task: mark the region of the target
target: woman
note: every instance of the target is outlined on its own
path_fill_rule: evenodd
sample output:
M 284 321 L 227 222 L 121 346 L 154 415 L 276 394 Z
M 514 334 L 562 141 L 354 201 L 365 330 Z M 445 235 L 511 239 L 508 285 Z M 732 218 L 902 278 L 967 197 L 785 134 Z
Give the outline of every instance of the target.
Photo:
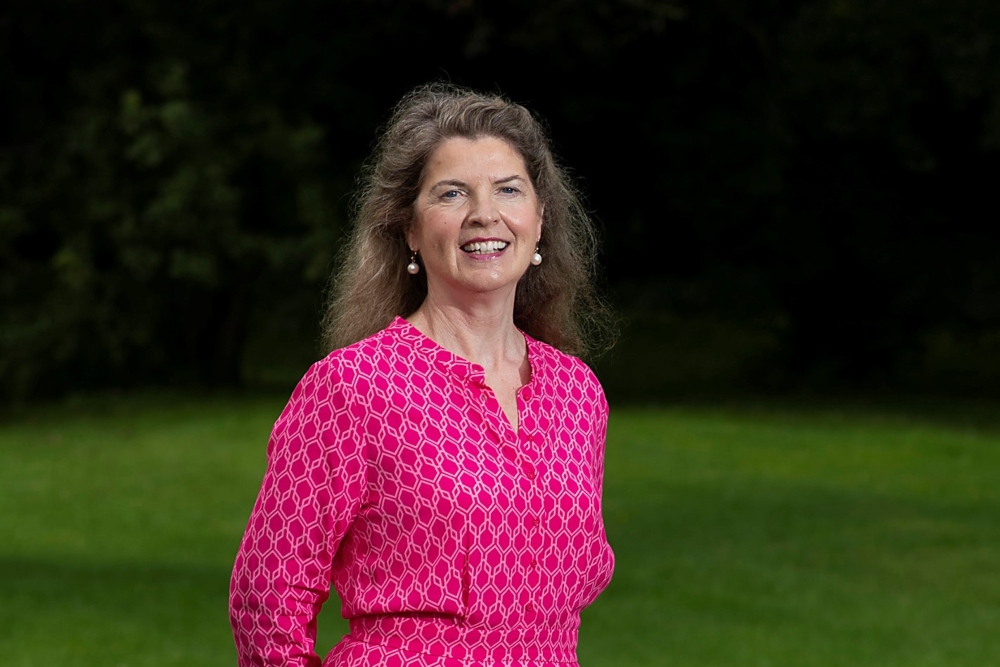
M 366 173 L 353 240 L 348 246 L 326 320 L 327 342 L 335 350 L 308 370 L 275 425 L 268 448 L 268 467 L 233 570 L 230 610 L 240 665 L 315 666 L 315 618 L 333 582 L 351 631 L 321 663 L 330 667 L 396 666 L 446 667 L 574 665 L 580 610 L 594 600 L 610 579 L 614 562 L 600 515 L 607 403 L 594 375 L 577 357 L 606 322 L 592 289 L 595 249 L 590 224 L 563 172 L 556 166 L 541 125 L 519 104 L 438 84 L 416 90 L 401 101 Z

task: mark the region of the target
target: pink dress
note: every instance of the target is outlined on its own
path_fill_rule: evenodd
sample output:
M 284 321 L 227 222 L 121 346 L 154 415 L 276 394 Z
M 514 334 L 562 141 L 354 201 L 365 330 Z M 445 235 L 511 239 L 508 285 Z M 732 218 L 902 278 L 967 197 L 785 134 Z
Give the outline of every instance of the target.
M 483 369 L 443 349 L 399 317 L 387 329 L 316 362 L 301 380 L 275 425 L 268 447 L 268 466 L 235 563 L 231 584 L 230 613 L 240 666 L 323 667 L 575 667 L 580 612 L 608 585 L 614 565 L 600 513 L 607 404 L 597 379 L 582 362 L 526 335 L 532 378 L 517 394 L 520 427 L 515 433 L 484 378 Z M 317 614 L 334 583 L 351 630 L 322 661 L 314 652 Z

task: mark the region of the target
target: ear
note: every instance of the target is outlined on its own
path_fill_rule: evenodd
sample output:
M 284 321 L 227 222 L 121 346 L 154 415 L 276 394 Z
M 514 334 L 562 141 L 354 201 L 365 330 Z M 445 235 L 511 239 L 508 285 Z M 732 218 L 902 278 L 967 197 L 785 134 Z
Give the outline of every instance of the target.
M 411 222 L 408 226 L 405 234 L 405 238 L 407 246 L 411 253 L 414 252 L 418 252 L 419 248 L 416 242 L 413 223 Z
M 544 219 L 544 204 L 541 204 L 539 208 L 539 223 L 537 236 L 536 240 L 536 244 L 540 241 Z

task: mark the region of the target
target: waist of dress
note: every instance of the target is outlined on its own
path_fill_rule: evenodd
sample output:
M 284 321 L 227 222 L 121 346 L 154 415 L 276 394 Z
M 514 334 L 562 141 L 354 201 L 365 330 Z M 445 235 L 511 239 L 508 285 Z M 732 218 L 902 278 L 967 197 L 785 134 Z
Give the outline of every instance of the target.
M 577 664 L 576 650 L 578 637 L 578 628 L 561 628 L 542 625 L 524 625 L 500 627 L 468 624 L 461 618 L 431 614 L 404 614 L 363 616 L 350 619 L 350 637 L 358 641 L 457 660 L 513 662 L 511 661 L 534 661 Z

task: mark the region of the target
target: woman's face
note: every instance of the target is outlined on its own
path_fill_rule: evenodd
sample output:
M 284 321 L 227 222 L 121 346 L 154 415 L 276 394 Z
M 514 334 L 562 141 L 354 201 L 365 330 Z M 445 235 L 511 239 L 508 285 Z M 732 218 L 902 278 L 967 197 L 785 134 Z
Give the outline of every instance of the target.
M 410 248 L 420 253 L 427 279 L 429 298 L 446 298 L 460 303 L 482 294 L 505 290 L 503 296 L 512 296 L 517 283 L 527 269 L 541 234 L 542 210 L 521 155 L 503 140 L 493 137 L 471 138 L 448 138 L 431 154 L 425 167 L 418 196 L 414 205 L 414 220 L 407 238 Z

